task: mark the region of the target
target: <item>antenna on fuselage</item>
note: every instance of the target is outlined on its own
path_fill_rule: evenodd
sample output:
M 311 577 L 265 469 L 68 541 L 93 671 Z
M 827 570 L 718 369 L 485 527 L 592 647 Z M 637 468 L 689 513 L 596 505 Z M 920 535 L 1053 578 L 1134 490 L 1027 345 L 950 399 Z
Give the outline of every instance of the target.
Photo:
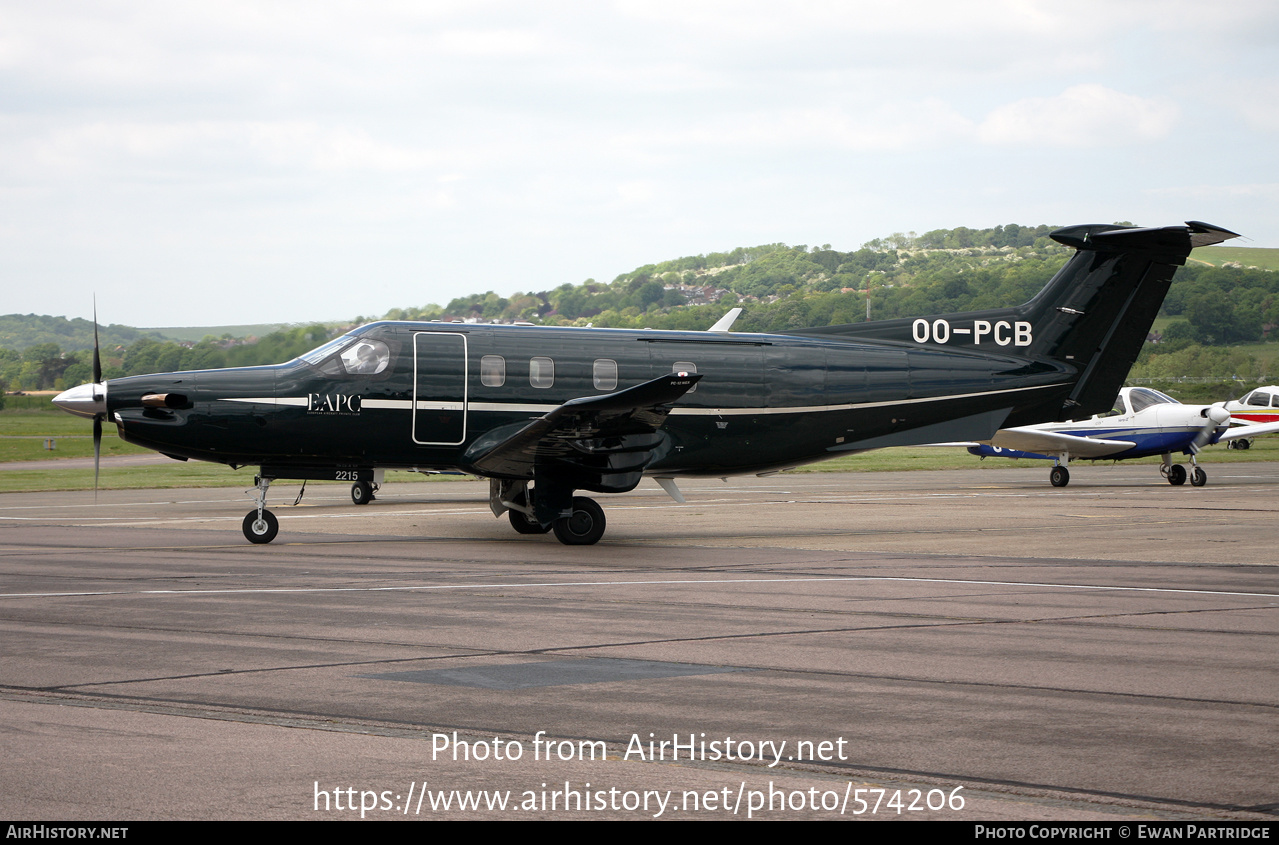
M 707 330 L 709 332 L 726 332 L 730 331 L 731 327 L 744 309 L 740 307 L 735 307 L 722 316 L 714 325 Z

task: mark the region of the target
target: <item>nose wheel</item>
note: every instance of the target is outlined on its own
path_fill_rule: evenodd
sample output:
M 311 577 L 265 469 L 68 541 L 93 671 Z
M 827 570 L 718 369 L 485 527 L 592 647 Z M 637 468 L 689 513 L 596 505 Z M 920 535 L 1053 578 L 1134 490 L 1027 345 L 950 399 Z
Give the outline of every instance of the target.
M 278 521 L 274 514 L 267 510 L 253 510 L 248 513 L 242 522 L 242 529 L 245 536 L 251 543 L 258 544 L 270 543 L 277 536 L 279 528 Z
M 274 514 L 265 509 L 266 496 L 272 479 L 259 476 L 255 479 L 256 491 L 255 496 L 256 508 L 247 514 L 242 523 L 242 530 L 244 535 L 251 543 L 258 544 L 270 543 L 277 536 L 279 528 L 278 521 Z

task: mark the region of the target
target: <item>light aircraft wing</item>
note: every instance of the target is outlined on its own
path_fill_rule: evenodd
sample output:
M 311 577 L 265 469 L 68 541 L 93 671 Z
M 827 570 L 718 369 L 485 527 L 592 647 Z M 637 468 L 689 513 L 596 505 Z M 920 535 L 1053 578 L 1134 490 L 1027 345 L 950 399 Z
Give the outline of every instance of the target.
M 1246 438 L 1279 432 L 1279 422 L 1260 424 L 1235 426 L 1220 434 L 1215 442 L 1229 441 L 1239 438 Z
M 1000 448 L 1051 455 L 1068 453 L 1071 458 L 1099 458 L 1125 451 L 1135 447 L 1136 443 L 1129 441 L 1082 437 L 1062 432 L 1054 432 L 1032 427 L 1002 429 L 990 440 L 990 445 Z
M 672 404 L 684 395 L 702 376 L 697 374 L 672 373 L 615 393 L 574 399 L 529 422 L 498 428 L 478 438 L 467 451 L 466 458 L 471 467 L 482 474 L 512 477 L 531 477 L 537 458 L 570 456 L 584 450 L 580 441 L 654 433 L 664 424 Z

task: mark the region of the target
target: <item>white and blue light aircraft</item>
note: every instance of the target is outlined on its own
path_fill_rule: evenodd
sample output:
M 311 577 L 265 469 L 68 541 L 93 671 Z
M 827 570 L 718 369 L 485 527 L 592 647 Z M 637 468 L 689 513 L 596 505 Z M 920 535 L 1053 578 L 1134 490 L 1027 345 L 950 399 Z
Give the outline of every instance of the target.
M 1231 427 L 1231 414 L 1222 403 L 1214 405 L 1185 405 L 1159 391 L 1143 387 L 1126 387 L 1121 390 L 1111 411 L 1083 420 L 1000 429 L 989 441 L 964 444 L 970 453 L 983 457 L 1029 458 L 1055 461 L 1049 479 L 1054 487 L 1066 487 L 1070 478 L 1068 466 L 1071 459 L 1120 460 L 1162 455 L 1160 471 L 1173 486 L 1183 485 L 1188 478 L 1193 486 L 1200 487 L 1207 483 L 1207 473 L 1197 465 L 1196 454 L 1207 445 L 1279 431 L 1279 422 Z M 1178 452 L 1189 456 L 1191 468 L 1173 462 L 1172 456 Z

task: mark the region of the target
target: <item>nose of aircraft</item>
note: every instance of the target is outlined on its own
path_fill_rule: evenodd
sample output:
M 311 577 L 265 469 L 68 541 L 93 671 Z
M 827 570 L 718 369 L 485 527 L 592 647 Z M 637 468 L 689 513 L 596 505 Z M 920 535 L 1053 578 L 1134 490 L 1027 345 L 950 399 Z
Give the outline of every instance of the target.
M 1206 410 L 1205 415 L 1207 418 L 1217 425 L 1224 425 L 1230 421 L 1231 415 L 1229 411 L 1225 408 L 1223 404 L 1218 403 Z
M 90 383 L 80 385 L 63 392 L 52 400 L 54 404 L 63 410 L 76 415 L 89 418 L 106 413 L 106 383 Z

